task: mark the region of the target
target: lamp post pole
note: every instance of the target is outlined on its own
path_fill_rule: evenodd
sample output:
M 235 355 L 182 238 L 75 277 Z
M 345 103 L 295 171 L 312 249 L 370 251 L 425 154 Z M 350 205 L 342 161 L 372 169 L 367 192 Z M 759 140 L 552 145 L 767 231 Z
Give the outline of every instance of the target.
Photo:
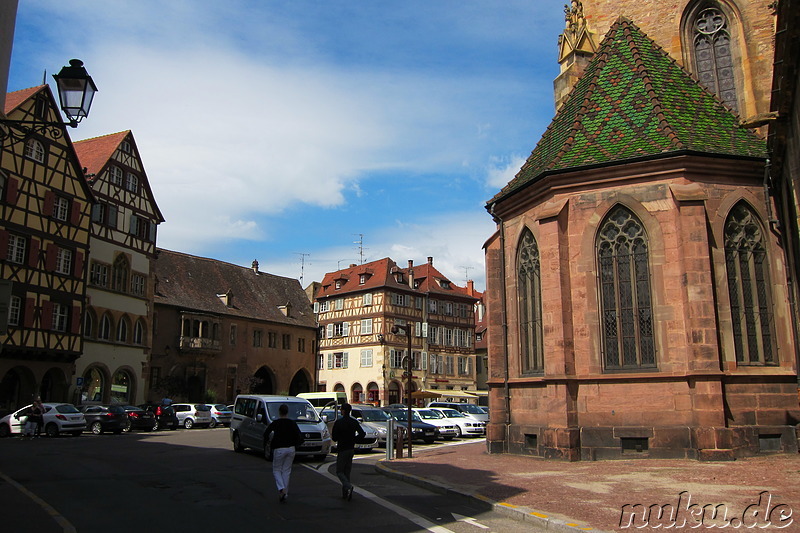
M 413 386 L 412 376 L 413 372 L 411 327 L 409 323 L 405 325 L 395 325 L 392 329 L 395 334 L 401 330 L 405 331 L 407 339 L 406 368 L 407 378 L 406 387 L 407 399 L 407 428 L 408 450 L 408 457 L 412 459 L 412 384 Z

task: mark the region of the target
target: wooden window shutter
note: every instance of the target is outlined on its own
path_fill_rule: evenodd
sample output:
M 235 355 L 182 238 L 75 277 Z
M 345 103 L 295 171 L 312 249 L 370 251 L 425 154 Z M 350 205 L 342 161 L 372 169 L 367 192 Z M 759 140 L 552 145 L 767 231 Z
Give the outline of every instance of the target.
M 348 352 L 344 352 L 342 358 L 342 368 L 348 368 L 348 364 L 349 354 Z
M 333 368 L 333 355 L 332 353 L 328 353 L 327 356 L 327 369 L 329 369 L 329 370 Z
M 76 251 L 75 253 L 73 265 L 73 274 L 75 277 L 82 278 L 84 277 L 84 255 L 81 251 Z
M 71 213 L 70 224 L 78 226 L 80 223 L 82 211 L 82 207 L 81 203 L 73 200 L 71 203 Z
M 25 304 L 25 308 L 23 320 L 23 325 L 28 328 L 32 328 L 34 324 L 35 312 L 36 307 L 34 298 L 26 298 Z
M 71 312 L 70 331 L 73 334 L 80 334 L 81 330 L 81 326 L 82 310 L 79 300 L 74 300 L 72 306 Z
M 46 300 L 42 302 L 42 306 L 41 329 L 48 330 L 52 329 L 53 323 L 53 302 Z
M 28 265 L 32 268 L 37 268 L 39 263 L 39 255 L 40 243 L 38 240 L 31 238 L 28 243 L 29 245 L 28 261 Z
M 59 247 L 53 243 L 49 243 L 46 250 L 45 265 L 45 269 L 51 272 L 55 270 L 58 251 Z
M 8 204 L 15 205 L 17 201 L 18 197 L 18 192 L 19 182 L 14 178 L 8 177 L 6 183 L 6 201 Z
M 0 230 L 0 257 L 4 258 L 8 258 L 8 245 L 9 237 L 8 232 L 4 230 Z
M 55 196 L 53 192 L 49 190 L 45 192 L 44 204 L 43 209 L 43 216 L 49 217 L 53 216 L 54 208 L 54 204 Z

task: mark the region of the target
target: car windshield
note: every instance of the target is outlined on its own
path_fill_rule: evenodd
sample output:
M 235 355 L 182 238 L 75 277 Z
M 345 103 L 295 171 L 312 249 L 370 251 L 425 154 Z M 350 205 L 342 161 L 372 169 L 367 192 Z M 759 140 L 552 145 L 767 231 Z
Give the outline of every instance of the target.
M 305 401 L 301 402 L 295 401 L 288 401 L 286 402 L 271 402 L 267 404 L 270 419 L 274 420 L 279 418 L 279 406 L 285 404 L 288 408 L 288 418 L 300 422 L 309 422 L 316 423 L 320 421 L 318 414 L 312 405 Z
M 407 411 L 395 411 L 393 414 L 396 420 L 403 421 L 408 421 L 407 415 L 408 415 Z M 420 417 L 416 412 L 412 412 L 412 421 L 422 421 Z
M 415 412 L 423 419 L 431 419 L 429 420 L 437 419 L 441 419 L 445 417 L 442 414 L 432 410 L 419 410 Z
M 369 409 L 367 410 L 353 410 L 354 416 L 359 417 L 364 421 L 371 422 L 383 422 L 389 420 L 389 415 L 383 411 L 378 409 Z
M 471 414 L 477 414 L 482 415 L 486 414 L 479 406 L 472 404 L 463 404 L 460 406 L 460 410 Z
M 464 414 L 458 411 L 451 409 L 442 409 L 441 411 L 444 416 L 448 418 L 465 418 L 468 417 Z

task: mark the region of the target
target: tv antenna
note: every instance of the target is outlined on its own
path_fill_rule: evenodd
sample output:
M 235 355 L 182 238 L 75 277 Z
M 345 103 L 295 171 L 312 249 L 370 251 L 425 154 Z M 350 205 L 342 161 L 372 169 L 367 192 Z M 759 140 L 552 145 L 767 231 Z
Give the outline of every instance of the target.
M 300 256 L 301 260 L 301 274 L 299 279 L 301 286 L 303 285 L 304 275 L 304 269 L 305 257 L 312 255 L 309 253 L 301 253 L 295 252 L 294 254 Z
M 365 249 L 363 245 L 363 240 L 364 234 L 358 233 L 360 234 L 353 234 L 359 236 L 359 240 L 353 243 L 358 245 L 358 253 L 360 260 L 359 264 L 363 264 L 364 262 L 364 251 Z
M 474 267 L 468 266 L 464 266 L 460 267 L 463 268 L 465 272 L 465 286 L 468 284 L 469 280 L 469 270 L 474 269 Z

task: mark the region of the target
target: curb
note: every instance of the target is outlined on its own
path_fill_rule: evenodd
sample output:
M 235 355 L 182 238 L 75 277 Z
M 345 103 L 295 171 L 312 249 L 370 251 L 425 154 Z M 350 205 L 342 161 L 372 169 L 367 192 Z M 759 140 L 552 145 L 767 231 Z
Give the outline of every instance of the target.
M 589 531 L 593 533 L 609 533 L 586 525 L 582 525 L 576 521 L 559 519 L 529 508 L 504 502 L 497 502 L 479 494 L 421 477 L 416 475 L 403 473 L 391 468 L 387 459 L 381 459 L 375 465 L 375 470 L 380 473 L 389 477 L 401 480 L 427 489 L 437 493 L 464 498 L 473 503 L 478 503 L 488 506 L 492 510 L 515 520 L 532 523 L 548 531 L 555 531 L 567 533 L 575 533 Z

